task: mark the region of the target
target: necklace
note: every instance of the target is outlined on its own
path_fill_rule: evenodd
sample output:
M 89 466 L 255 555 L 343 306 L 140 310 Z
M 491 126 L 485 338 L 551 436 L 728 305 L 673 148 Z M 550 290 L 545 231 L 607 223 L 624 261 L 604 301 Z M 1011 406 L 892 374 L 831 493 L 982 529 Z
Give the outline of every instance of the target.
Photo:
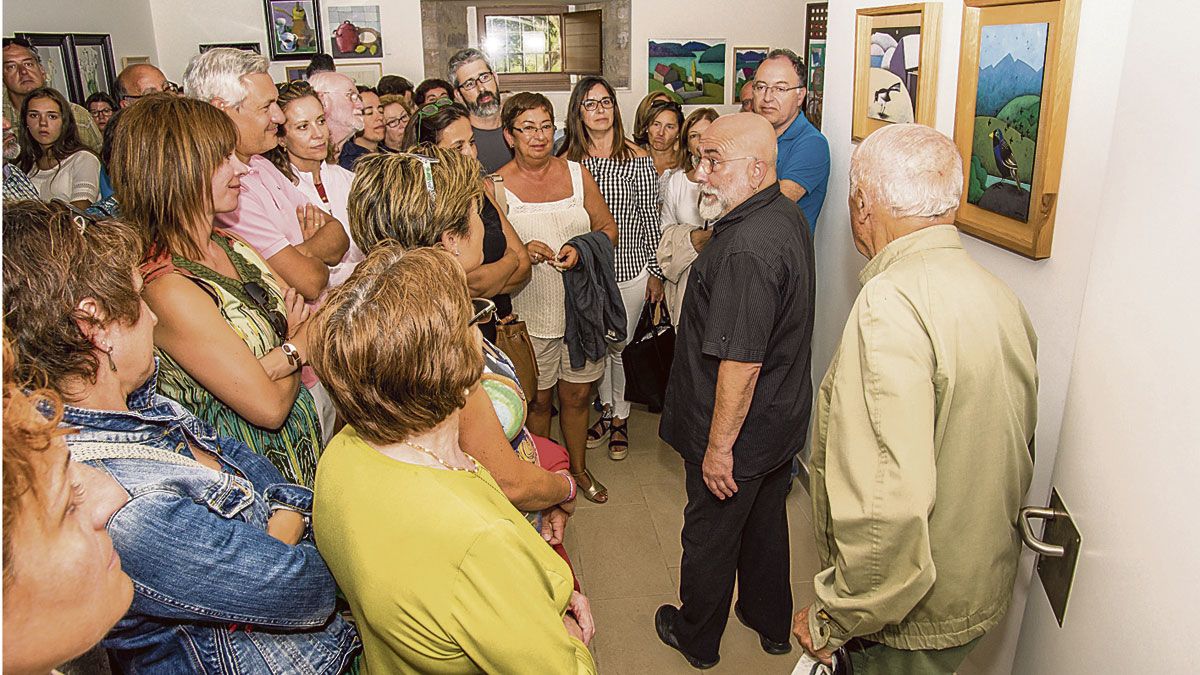
M 446 462 L 431 450 L 425 447 L 404 439 L 403 443 L 408 446 L 424 453 L 432 458 L 448 470 L 466 472 L 474 474 L 478 474 L 480 465 L 474 458 L 469 455 L 464 454 L 473 463 L 473 468 L 464 468 L 452 466 Z

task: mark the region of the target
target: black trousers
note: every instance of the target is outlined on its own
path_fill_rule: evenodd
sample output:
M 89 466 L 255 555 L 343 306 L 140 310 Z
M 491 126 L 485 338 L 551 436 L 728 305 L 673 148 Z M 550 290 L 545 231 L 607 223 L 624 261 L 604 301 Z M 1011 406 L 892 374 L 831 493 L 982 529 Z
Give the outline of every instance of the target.
M 696 658 L 710 660 L 718 658 L 721 638 L 727 622 L 736 578 L 739 596 L 739 609 L 751 628 L 773 640 L 786 642 L 790 637 L 792 610 L 788 529 L 785 502 L 791 467 L 790 460 L 760 478 L 738 482 L 738 493 L 723 501 L 716 498 L 705 485 L 700 465 L 685 462 L 687 499 L 682 532 L 683 555 L 680 572 L 680 596 L 682 603 L 674 631 L 683 649 Z

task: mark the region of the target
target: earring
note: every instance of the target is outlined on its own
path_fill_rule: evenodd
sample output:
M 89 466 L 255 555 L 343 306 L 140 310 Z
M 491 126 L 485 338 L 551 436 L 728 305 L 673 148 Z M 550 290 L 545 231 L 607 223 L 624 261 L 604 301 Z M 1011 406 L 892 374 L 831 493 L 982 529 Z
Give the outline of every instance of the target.
M 459 256 L 460 256 L 460 251 L 458 247 L 456 246 L 453 253 L 456 257 Z
M 105 343 L 106 348 L 105 352 L 112 372 L 116 372 L 117 368 L 113 359 L 112 354 L 114 348 L 111 344 Z

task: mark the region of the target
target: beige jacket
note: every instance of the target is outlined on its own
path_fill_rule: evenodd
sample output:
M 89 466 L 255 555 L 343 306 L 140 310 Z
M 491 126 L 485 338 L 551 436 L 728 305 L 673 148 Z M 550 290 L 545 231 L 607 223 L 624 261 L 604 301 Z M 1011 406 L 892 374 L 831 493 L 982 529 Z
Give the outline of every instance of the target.
M 1008 609 L 1021 545 L 1015 520 L 1032 475 L 1032 448 L 1037 406 L 1036 335 L 1020 302 L 1010 289 L 966 255 L 954 225 L 929 227 L 892 242 L 874 257 L 859 276 L 864 286 L 851 311 L 840 344 L 819 391 L 811 467 L 811 490 L 818 551 L 825 569 L 814 577 L 816 597 L 809 619 L 815 648 L 836 647 L 856 635 L 900 649 L 941 649 L 965 644 L 994 626 Z

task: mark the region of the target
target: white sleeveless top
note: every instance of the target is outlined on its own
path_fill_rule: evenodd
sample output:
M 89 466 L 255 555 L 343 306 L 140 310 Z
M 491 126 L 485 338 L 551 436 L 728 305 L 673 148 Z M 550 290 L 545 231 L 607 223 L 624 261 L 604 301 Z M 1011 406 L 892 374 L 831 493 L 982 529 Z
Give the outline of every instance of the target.
M 509 208 L 508 217 L 515 231 L 524 243 L 536 240 L 543 242 L 556 254 L 566 242 L 576 236 L 588 233 L 591 229 L 590 217 L 585 209 L 581 167 L 578 162 L 568 161 L 572 187 L 572 195 L 559 201 L 526 203 L 506 189 L 507 201 Z M 565 333 L 565 291 L 561 272 L 547 264 L 533 264 L 530 282 L 512 297 L 513 311 L 524 321 L 530 336 L 546 339 L 562 338 Z

